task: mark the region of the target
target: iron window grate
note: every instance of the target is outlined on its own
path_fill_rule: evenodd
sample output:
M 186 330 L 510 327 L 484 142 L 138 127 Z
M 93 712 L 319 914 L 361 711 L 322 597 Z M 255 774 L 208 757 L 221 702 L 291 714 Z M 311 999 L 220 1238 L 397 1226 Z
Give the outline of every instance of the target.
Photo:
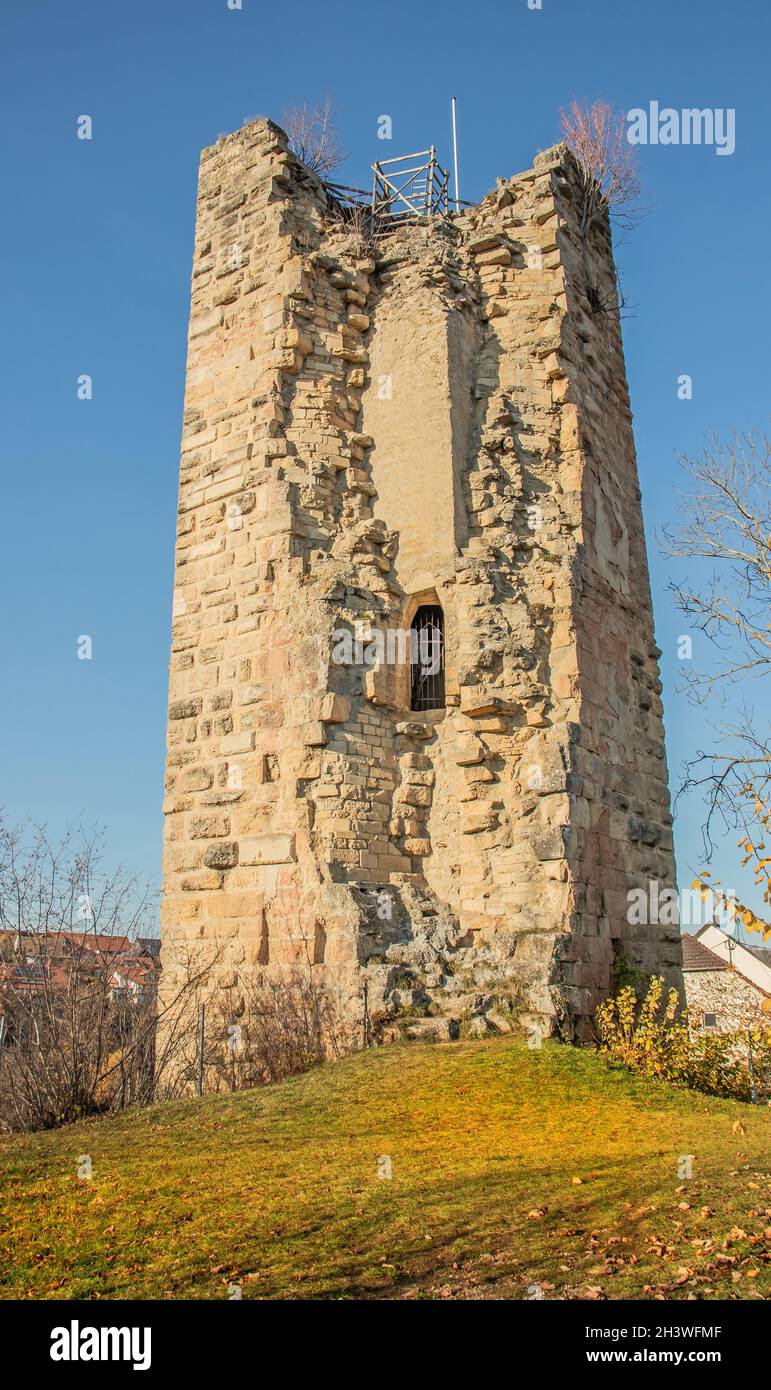
M 417 611 L 411 625 L 411 651 L 412 669 L 411 710 L 418 711 L 445 708 L 445 674 L 444 619 L 442 609 L 437 605 L 423 605 Z

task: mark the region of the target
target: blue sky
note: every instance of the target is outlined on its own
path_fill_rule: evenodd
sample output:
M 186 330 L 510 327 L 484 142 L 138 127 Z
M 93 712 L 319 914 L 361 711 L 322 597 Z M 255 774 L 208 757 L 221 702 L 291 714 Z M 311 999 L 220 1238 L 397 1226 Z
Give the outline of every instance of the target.
M 769 289 L 766 246 L 771 204 L 767 173 L 769 10 L 764 0 L 649 0 L 635 7 L 618 0 L 544 0 L 539 11 L 522 1 L 365 4 L 344 0 L 276 6 L 253 0 L 232 11 L 225 0 L 3 0 L 0 34 L 8 65 L 0 99 L 6 201 L 2 225 L 4 331 L 1 542 L 3 572 L 0 801 L 12 819 L 33 814 L 57 830 L 78 819 L 105 825 L 112 859 L 158 879 L 174 524 L 197 165 L 200 149 L 257 114 L 279 119 L 291 104 L 332 97 L 349 157 L 338 178 L 361 185 L 373 159 L 436 145 L 450 163 L 450 94 L 458 98 L 462 196 L 474 200 L 558 139 L 560 105 L 602 97 L 621 110 L 648 106 L 736 108 L 736 151 L 724 158 L 708 147 L 662 146 L 639 149 L 649 215 L 616 246 L 628 307 L 625 342 L 650 552 L 673 787 L 683 759 L 709 740 L 700 716 L 677 691 L 676 639 L 686 629 L 666 590 L 667 566 L 653 543 L 654 529 L 672 519 L 676 454 L 700 449 L 706 432 L 763 427 L 767 420 Z M 675 832 L 682 879 L 699 863 L 701 806 L 695 801 L 682 806 Z M 729 840 L 717 875 L 745 891 Z M 693 376 L 693 400 L 678 401 L 675 383 L 682 372 Z M 78 661 L 75 642 L 82 633 L 93 638 L 93 660 Z M 93 140 L 76 139 L 76 120 L 83 113 L 93 117 Z M 379 115 L 394 121 L 391 147 L 376 139 Z M 76 379 L 93 376 L 94 399 L 77 400 Z

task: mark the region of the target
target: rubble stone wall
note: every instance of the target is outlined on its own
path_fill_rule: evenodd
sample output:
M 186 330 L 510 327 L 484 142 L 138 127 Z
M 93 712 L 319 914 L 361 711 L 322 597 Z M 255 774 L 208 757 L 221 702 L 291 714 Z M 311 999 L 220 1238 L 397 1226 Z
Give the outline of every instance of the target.
M 704 1023 L 704 1014 L 713 1014 L 717 1017 L 714 1027 L 718 1032 L 732 1032 L 748 1025 L 761 1025 L 767 1022 L 767 1014 L 763 1007 L 768 998 L 762 990 L 732 969 L 711 971 L 705 970 L 685 971 L 683 976 L 690 1023 L 693 1028 L 709 1030 Z

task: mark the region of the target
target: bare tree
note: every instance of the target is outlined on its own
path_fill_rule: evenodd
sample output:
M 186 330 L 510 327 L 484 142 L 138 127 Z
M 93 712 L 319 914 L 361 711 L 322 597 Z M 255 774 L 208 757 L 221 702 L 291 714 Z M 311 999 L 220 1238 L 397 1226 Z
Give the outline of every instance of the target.
M 324 179 L 341 164 L 346 156 L 341 147 L 336 121 L 336 115 L 329 97 L 325 97 L 317 106 L 309 108 L 307 104 L 290 108 L 283 116 L 283 124 L 289 139 L 290 148 L 306 166 Z
M 329 998 L 317 982 L 309 962 L 276 977 L 256 969 L 225 972 L 232 979 L 228 989 L 220 983 L 227 942 L 175 941 L 173 962 L 159 998 L 159 942 L 149 935 L 154 892 L 120 870 L 107 874 L 102 867 L 101 835 L 68 835 L 53 845 L 44 827 L 12 828 L 0 819 L 0 1132 L 51 1128 L 90 1115 L 189 1094 L 196 1088 L 202 1059 L 206 1091 L 271 1084 L 340 1054 L 348 1045 Z M 205 1017 L 203 1057 L 199 1026 Z
M 218 947 L 191 947 L 185 959 L 177 959 L 176 987 L 165 991 L 164 1005 L 158 1006 L 159 943 L 153 934 L 155 891 L 121 871 L 104 871 L 101 834 L 69 833 L 54 845 L 43 826 L 12 827 L 0 818 L 0 1131 L 40 1129 L 188 1090 L 194 1070 L 198 994 L 212 979 Z
M 607 215 L 623 226 L 631 226 L 640 217 L 640 210 L 633 207 L 642 189 L 636 152 L 628 142 L 624 113 L 615 113 L 608 103 L 596 100 L 591 106 L 581 104 L 574 99 L 568 111 L 561 109 L 562 137 L 575 157 L 581 174 L 582 202 L 580 213 L 580 231 L 585 236 L 592 225 L 603 221 Z
M 152 1086 L 157 956 L 149 936 L 151 892 L 119 870 L 109 875 L 102 870 L 100 836 L 68 836 L 53 846 L 44 827 L 33 827 L 31 841 L 25 844 L 20 830 L 0 822 L 0 1012 L 3 1018 L 3 1048 L 0 1057 L 0 1128 L 45 1128 L 101 1109 L 116 1108 L 140 1098 Z
M 705 633 L 716 659 L 712 669 L 684 672 L 691 699 L 724 708 L 731 690 L 741 684 L 744 698 L 738 715 L 712 722 L 716 745 L 686 764 L 681 792 L 700 788 L 706 800 L 705 850 L 709 859 L 713 849 L 712 826 L 716 815 L 724 827 L 740 826 L 751 844 L 757 839 L 752 823 L 764 814 L 771 785 L 771 727 L 766 713 L 757 713 L 750 699 L 756 693 L 762 710 L 768 710 L 767 680 L 771 671 L 771 439 L 750 433 L 725 442 L 712 435 L 700 458 L 681 457 L 681 464 L 695 486 L 680 499 L 678 526 L 664 529 L 659 542 L 664 555 L 689 562 L 687 578 L 669 584 L 678 606 L 693 626 Z M 699 583 L 699 561 L 712 566 Z
M 751 672 L 767 675 L 771 669 L 771 629 L 768 622 L 771 594 L 771 439 L 749 434 L 726 443 L 712 435 L 700 459 L 683 456 L 680 463 L 695 482 L 695 489 L 680 501 L 680 525 L 675 532 L 665 528 L 662 548 L 667 555 L 715 562 L 716 567 L 706 587 L 698 590 L 691 582 L 671 585 L 679 606 L 709 637 L 723 657 L 715 673 L 698 677 L 698 684 L 711 685 L 734 681 Z

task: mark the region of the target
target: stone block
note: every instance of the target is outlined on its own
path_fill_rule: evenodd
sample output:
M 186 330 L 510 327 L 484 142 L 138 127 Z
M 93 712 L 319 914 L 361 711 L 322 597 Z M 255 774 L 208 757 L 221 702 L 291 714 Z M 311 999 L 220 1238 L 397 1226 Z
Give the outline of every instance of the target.
M 243 865 L 270 865 L 294 862 L 296 858 L 295 849 L 295 838 L 293 834 L 278 832 L 267 832 L 263 834 L 244 837 L 239 843 L 239 862 Z
M 351 701 L 348 697 L 330 691 L 322 700 L 319 716 L 320 721 L 327 723 L 344 723 L 349 719 L 351 711 Z

